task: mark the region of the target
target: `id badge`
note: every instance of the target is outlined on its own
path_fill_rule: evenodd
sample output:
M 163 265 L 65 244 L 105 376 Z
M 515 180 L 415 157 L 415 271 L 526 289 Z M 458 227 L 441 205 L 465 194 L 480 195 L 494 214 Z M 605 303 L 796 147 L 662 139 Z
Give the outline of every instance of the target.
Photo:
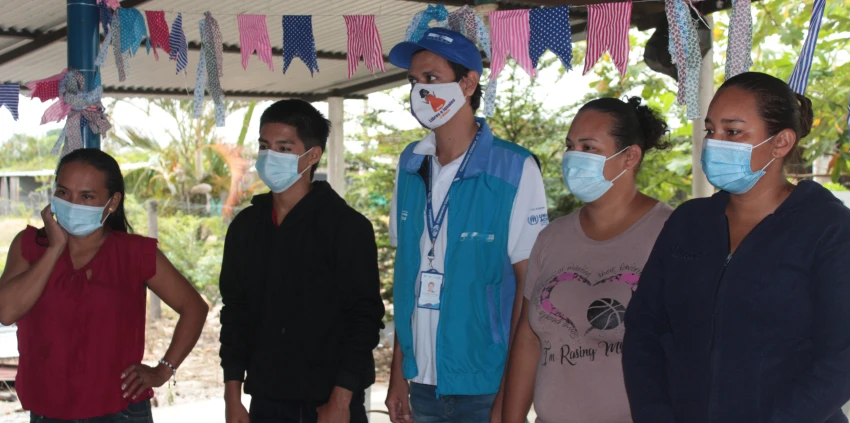
M 440 310 L 441 293 L 444 281 L 444 275 L 438 272 L 432 270 L 430 271 L 421 272 L 419 294 L 417 304 L 418 307 L 436 310 Z

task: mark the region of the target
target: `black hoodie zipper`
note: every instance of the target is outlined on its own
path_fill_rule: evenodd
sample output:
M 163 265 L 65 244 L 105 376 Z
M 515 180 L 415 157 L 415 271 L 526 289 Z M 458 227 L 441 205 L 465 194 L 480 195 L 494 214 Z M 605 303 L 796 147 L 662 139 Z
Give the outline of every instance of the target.
M 716 322 L 717 306 L 720 288 L 726 271 L 734 253 L 731 250 L 731 237 L 728 217 L 725 218 L 726 223 L 727 249 L 729 252 L 724 262 L 715 288 L 711 327 L 711 337 L 709 351 L 709 375 L 707 411 L 708 422 L 711 418 L 711 409 L 712 395 L 714 380 L 714 355 L 716 332 Z M 771 218 L 773 214 L 767 216 L 758 223 L 753 228 L 741 241 L 738 246 L 739 251 L 749 237 L 750 238 L 763 223 Z

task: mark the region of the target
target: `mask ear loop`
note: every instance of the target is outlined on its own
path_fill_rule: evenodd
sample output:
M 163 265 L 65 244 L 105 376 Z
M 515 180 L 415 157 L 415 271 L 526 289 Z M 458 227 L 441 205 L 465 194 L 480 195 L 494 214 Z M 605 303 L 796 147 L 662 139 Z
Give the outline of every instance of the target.
M 111 214 L 112 214 L 111 210 L 102 220 L 99 225 L 103 225 Z M 106 205 L 104 207 L 106 208 L 114 197 L 111 197 L 108 201 Z
M 311 169 L 313 165 L 309 165 L 309 166 L 299 173 L 299 177 L 304 175 L 303 174 L 308 170 Z M 315 147 L 313 147 L 305 152 L 305 153 L 299 156 L 299 159 L 305 156 L 311 152 Z
M 773 135 L 761 143 L 752 147 L 754 149 L 772 140 L 776 135 Z M 761 170 L 761 172 L 764 172 L 769 165 L 773 163 L 776 159 L 776 157 L 773 157 Z
M 611 159 L 621 154 L 630 148 L 632 146 L 627 146 L 627 147 L 623 149 L 617 153 L 605 159 L 606 162 Z M 612 183 L 615 181 L 624 174 L 625 174 L 628 169 L 624 169 L 620 174 L 610 181 Z

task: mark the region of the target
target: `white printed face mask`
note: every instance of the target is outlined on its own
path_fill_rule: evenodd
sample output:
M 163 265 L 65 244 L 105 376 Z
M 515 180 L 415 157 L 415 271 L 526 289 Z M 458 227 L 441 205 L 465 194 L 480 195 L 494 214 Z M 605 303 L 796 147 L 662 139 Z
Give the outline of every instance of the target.
M 423 126 L 429 129 L 435 129 L 447 123 L 466 103 L 466 98 L 458 82 L 438 84 L 427 84 L 415 83 L 411 91 L 410 100 L 412 113 Z

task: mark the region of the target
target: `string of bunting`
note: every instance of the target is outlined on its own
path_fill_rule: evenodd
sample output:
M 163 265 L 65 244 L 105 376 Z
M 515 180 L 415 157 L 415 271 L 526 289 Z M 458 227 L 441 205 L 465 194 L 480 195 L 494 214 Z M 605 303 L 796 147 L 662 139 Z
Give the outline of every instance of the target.
M 464 6 L 450 13 L 443 5 L 431 5 L 413 15 L 405 33 L 405 40 L 417 41 L 430 26 L 441 26 L 460 32 L 477 44 L 490 63 L 490 78 L 484 98 L 484 114 L 491 117 L 495 111 L 498 77 L 510 55 L 531 78 L 536 76 L 540 58 L 547 49 L 555 54 L 567 70 L 571 69 L 573 58 L 569 7 L 588 7 L 587 50 L 583 73 L 589 72 L 606 51 L 622 77 L 626 76 L 630 48 L 628 34 L 633 3 L 642 3 L 650 0 L 636 0 L 615 3 L 499 11 L 489 12 L 489 28 L 471 6 Z M 98 0 L 105 38 L 95 63 L 99 67 L 104 66 L 111 46 L 120 81 L 125 81 L 130 72 L 130 61 L 144 41 L 148 54 L 152 47 L 157 61 L 160 48 L 176 65 L 176 73 L 186 73 L 188 62 L 188 44 L 184 29 L 182 12 L 154 10 L 121 9 L 119 0 Z M 697 21 L 690 15 L 694 0 L 664 0 L 670 32 L 669 50 L 678 74 L 677 104 L 686 105 L 688 119 L 700 118 L 698 95 L 701 55 L 697 33 Z M 217 126 L 223 125 L 225 118 L 224 98 L 220 79 L 223 75 L 221 33 L 216 20 L 210 12 L 204 12 L 201 27 L 201 51 L 195 89 L 195 116 L 199 116 L 207 92 L 215 105 Z M 347 33 L 348 78 L 352 77 L 362 61 L 371 72 L 385 71 L 381 39 L 375 18 L 379 16 L 410 16 L 397 14 L 343 15 Z M 283 15 L 281 21 L 283 32 L 283 74 L 287 71 L 297 56 L 313 75 L 319 72 L 312 17 L 341 15 Z M 750 0 L 733 0 L 726 70 L 727 79 L 751 68 L 752 24 Z M 254 14 L 221 15 L 237 17 L 243 68 L 247 69 L 251 56 L 255 53 L 271 72 L 275 70 L 266 15 Z M 825 1 L 815 0 L 810 30 L 790 83 L 795 90 L 804 93 Z M 52 77 L 26 84 L 33 90 L 32 97 L 45 101 L 59 97 L 57 87 L 69 70 Z M 70 113 L 71 106 L 60 99 L 46 111 L 41 123 L 60 120 Z M 166 12 L 177 14 L 169 29 Z M 1 103 L 11 110 L 10 102 Z

